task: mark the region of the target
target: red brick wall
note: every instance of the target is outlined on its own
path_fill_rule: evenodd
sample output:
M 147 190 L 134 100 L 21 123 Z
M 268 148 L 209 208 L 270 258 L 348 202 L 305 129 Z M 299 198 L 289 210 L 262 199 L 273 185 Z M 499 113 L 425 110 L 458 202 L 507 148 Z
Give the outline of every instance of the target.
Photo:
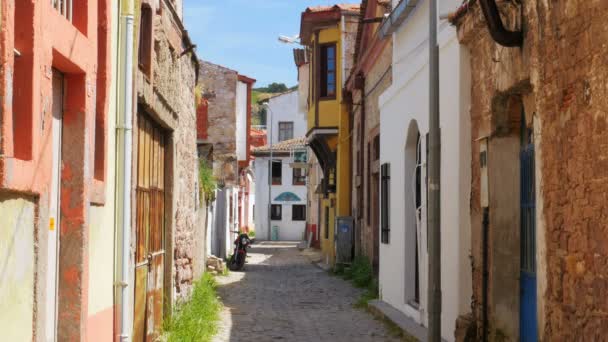
M 458 21 L 459 38 L 471 53 L 472 77 L 472 103 L 471 107 L 472 139 L 493 133 L 492 101 L 497 95 L 513 93 L 523 96 L 527 116 L 536 118 L 538 143 L 537 156 L 538 207 L 537 250 L 545 251 L 545 255 L 537 253 L 539 293 L 539 334 L 543 341 L 602 341 L 608 333 L 607 317 L 608 299 L 608 220 L 608 90 L 604 82 L 608 77 L 608 50 L 603 42 L 608 41 L 608 28 L 605 24 L 608 14 L 608 1 L 559 0 L 555 1 L 525 1 L 521 12 L 511 5 L 501 4 L 508 27 L 514 27 L 521 13 L 525 35 L 523 47 L 509 49 L 497 46 L 491 39 L 477 4 Z M 474 314 L 479 322 L 481 310 L 481 210 L 479 200 L 480 182 L 478 142 L 472 140 L 472 223 Z

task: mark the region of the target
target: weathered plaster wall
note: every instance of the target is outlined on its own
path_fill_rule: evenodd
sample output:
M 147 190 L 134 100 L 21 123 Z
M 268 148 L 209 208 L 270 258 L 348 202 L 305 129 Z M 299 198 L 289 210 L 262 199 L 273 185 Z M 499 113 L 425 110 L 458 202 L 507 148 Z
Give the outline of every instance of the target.
M 34 296 L 35 274 L 35 228 L 36 214 L 35 203 L 31 200 L 22 198 L 3 192 L 0 196 L 0 216 L 2 221 L 0 227 L 0 319 L 3 339 L 10 341 L 32 341 L 33 337 L 34 315 L 36 300 Z
M 102 180 L 94 180 L 96 115 L 102 122 L 107 112 L 108 100 L 107 92 L 111 76 L 106 73 L 111 61 L 106 49 L 109 39 L 108 32 L 110 13 L 105 10 L 110 2 L 103 0 L 90 1 L 85 8 L 80 2 L 74 5 L 75 15 L 72 23 L 50 6 L 52 2 L 20 1 L 1 1 L 2 29 L 0 33 L 0 135 L 0 187 L 19 196 L 25 201 L 36 197 L 35 246 L 39 256 L 35 261 L 35 284 L 23 283 L 35 294 L 33 323 L 29 327 L 35 340 L 45 340 L 57 334 L 59 339 L 84 339 L 87 318 L 89 203 L 94 202 L 100 205 L 105 203 L 105 188 Z M 64 145 L 62 155 L 61 194 L 52 193 L 53 166 L 58 164 L 58 155 L 52 148 Z M 61 72 L 67 82 L 62 104 L 53 97 L 53 79 L 57 72 Z M 60 216 L 50 210 L 52 200 L 61 198 Z M 61 140 L 54 124 L 61 119 L 64 128 Z M 59 307 L 58 327 L 56 331 L 54 313 L 57 300 Z M 58 255 L 54 238 L 59 235 L 62 242 Z M 106 131 L 100 130 L 97 137 L 103 142 Z M 57 107 L 61 108 L 62 118 L 52 112 Z M 15 57 L 14 48 L 21 49 L 21 57 Z M 51 290 L 59 283 L 57 297 Z M 60 226 L 51 224 L 60 221 Z M 107 158 L 104 151 L 100 156 Z M 59 272 L 54 271 L 59 264 Z
M 485 135 L 497 133 L 496 114 L 491 108 L 495 97 L 510 94 L 523 97 L 528 127 L 534 122 L 536 151 L 537 197 L 537 273 L 539 336 L 540 340 L 602 340 L 607 333 L 606 315 L 608 284 L 604 276 L 608 271 L 607 204 L 608 183 L 605 176 L 608 168 L 607 109 L 607 91 L 604 80 L 608 77 L 606 46 L 600 42 L 608 40 L 605 20 L 608 15 L 608 3 L 601 1 L 523 1 L 521 10 L 509 3 L 500 5 L 509 27 L 524 27 L 524 43 L 521 49 L 500 47 L 492 41 L 478 6 L 474 5 L 458 22 L 460 40 L 471 52 L 473 98 L 471 107 L 472 139 Z M 480 179 L 478 158 L 479 146 L 473 142 L 472 159 L 472 212 L 474 257 L 473 262 L 474 300 L 479 303 L 481 290 L 480 249 L 480 205 L 477 199 L 480 190 Z M 476 318 L 480 319 L 481 305 L 475 307 Z

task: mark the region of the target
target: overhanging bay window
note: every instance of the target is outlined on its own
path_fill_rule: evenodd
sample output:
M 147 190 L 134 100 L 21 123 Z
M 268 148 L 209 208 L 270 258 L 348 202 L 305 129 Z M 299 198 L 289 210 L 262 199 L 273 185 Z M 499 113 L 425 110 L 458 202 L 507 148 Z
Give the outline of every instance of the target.
M 325 44 L 320 46 L 320 64 L 319 62 L 320 70 L 320 98 L 334 98 L 336 95 L 336 71 L 337 67 L 336 62 L 336 44 Z

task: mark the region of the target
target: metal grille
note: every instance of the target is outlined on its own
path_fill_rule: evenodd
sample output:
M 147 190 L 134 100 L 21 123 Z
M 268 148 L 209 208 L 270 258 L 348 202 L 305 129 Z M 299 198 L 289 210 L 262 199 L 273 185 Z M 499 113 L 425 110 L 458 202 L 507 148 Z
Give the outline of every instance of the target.
M 54 9 L 55 9 L 62 15 L 71 22 L 72 21 L 73 13 L 73 0 L 51 0 L 51 4 Z

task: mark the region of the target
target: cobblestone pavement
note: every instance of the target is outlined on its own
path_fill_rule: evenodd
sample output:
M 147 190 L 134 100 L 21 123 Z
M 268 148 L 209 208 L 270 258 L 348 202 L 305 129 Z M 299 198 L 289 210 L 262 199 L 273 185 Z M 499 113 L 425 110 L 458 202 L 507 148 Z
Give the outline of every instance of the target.
M 352 307 L 362 292 L 340 278 L 334 277 L 313 265 L 296 247 L 297 243 L 259 242 L 250 249 L 247 262 L 243 272 L 232 272 L 227 276 L 218 278 L 218 292 L 224 304 L 224 308 L 221 315 L 220 330 L 214 341 L 287 341 L 291 342 L 326 341 L 400 341 L 388 331 L 383 323 L 374 319 L 368 312 Z

